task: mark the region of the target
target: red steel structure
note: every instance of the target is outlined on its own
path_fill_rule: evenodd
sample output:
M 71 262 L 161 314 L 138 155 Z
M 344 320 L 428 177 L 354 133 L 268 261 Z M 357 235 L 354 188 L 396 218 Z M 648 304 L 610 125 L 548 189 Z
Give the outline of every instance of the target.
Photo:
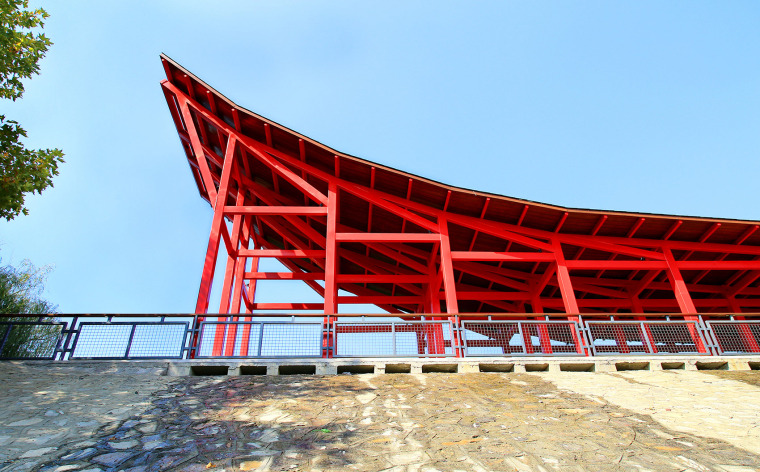
M 373 304 L 399 316 L 427 314 L 441 320 L 460 314 L 525 314 L 524 319 L 543 319 L 546 314 L 563 313 L 567 321 L 600 314 L 626 314 L 635 319 L 656 313 L 675 314 L 688 321 L 710 313 L 748 313 L 760 308 L 760 222 L 565 208 L 449 186 L 339 152 L 236 105 L 165 55 L 161 58 L 168 78 L 160 83 L 200 194 L 214 209 L 195 313 L 209 313 L 209 297 L 219 248 L 223 244 L 227 253 L 219 315 L 251 314 L 261 310 L 323 310 L 327 324 L 340 305 Z M 324 303 L 258 303 L 255 297 L 257 280 L 301 280 L 323 297 Z M 290 272 L 259 272 L 260 258 L 277 258 Z

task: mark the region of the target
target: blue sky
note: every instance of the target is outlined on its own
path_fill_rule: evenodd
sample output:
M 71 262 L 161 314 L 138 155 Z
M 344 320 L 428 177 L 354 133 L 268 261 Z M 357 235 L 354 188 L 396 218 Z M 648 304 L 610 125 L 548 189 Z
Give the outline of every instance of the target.
M 388 1 L 75 1 L 42 3 L 51 15 L 44 30 L 55 44 L 41 64 L 41 75 L 28 82 L 23 100 L 2 104 L 2 112 L 28 130 L 30 147 L 59 147 L 67 154 L 54 188 L 27 199 L 30 215 L 0 223 L 0 256 L 4 265 L 28 258 L 38 265 L 53 265 L 46 294 L 65 313 L 191 312 L 194 308 L 211 217 L 209 205 L 199 197 L 158 83 L 164 78 L 158 54 L 164 52 L 237 103 L 339 150 L 449 184 L 564 206 L 760 220 L 756 183 L 760 172 L 760 3 L 742 2 Z M 262 284 L 259 301 L 318 301 L 307 289 L 289 293 L 291 281 Z

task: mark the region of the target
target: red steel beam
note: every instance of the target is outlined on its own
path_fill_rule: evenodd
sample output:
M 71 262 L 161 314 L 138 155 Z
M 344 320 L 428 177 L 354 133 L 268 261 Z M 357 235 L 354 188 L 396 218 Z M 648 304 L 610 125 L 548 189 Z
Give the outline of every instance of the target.
M 336 233 L 336 241 L 341 242 L 429 242 L 438 242 L 440 237 L 436 234 L 424 233 Z
M 242 249 L 238 251 L 239 256 L 254 257 L 264 257 L 287 258 L 317 258 L 324 259 L 326 256 L 326 250 L 308 250 L 286 249 Z
M 457 261 L 496 261 L 535 262 L 554 262 L 555 258 L 554 254 L 541 252 L 497 252 L 475 251 L 452 251 L 452 260 Z
M 325 280 L 325 273 L 283 272 L 246 272 L 244 275 L 244 279 L 249 280 Z
M 338 274 L 336 277 L 338 283 L 354 283 L 365 284 L 369 283 L 376 284 L 383 283 L 381 284 L 393 283 L 391 284 L 412 283 L 416 284 L 423 283 L 429 283 L 429 275 L 413 275 L 383 274 L 378 275 L 370 274 Z
M 595 270 L 599 269 L 608 270 L 641 270 L 668 269 L 668 264 L 664 261 L 651 261 L 629 260 L 569 260 L 565 262 L 567 268 L 573 270 Z
M 288 206 L 225 206 L 223 210 L 226 215 L 255 215 L 259 216 L 276 215 L 296 215 L 323 216 L 327 216 L 327 207 L 322 207 L 308 206 L 304 207 Z

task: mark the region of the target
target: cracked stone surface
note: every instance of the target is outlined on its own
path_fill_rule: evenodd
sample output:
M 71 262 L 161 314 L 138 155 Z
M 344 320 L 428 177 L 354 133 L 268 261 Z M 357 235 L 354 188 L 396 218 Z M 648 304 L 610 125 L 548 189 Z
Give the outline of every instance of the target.
M 660 372 L 515 374 L 511 373 L 360 375 L 320 376 L 163 377 L 150 372 L 129 374 L 67 373 L 20 364 L 0 363 L 0 373 L 6 381 L 0 399 L 6 406 L 0 413 L 0 471 L 74 471 L 189 472 L 254 471 L 553 471 L 557 470 L 704 471 L 746 472 L 760 468 L 760 372 Z

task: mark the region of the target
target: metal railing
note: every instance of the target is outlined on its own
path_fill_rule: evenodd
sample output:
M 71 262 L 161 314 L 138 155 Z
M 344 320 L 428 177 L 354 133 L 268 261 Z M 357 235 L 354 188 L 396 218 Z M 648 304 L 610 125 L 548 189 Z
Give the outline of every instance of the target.
M 59 351 L 63 332 L 66 330 L 66 324 L 50 320 L 46 322 L 40 321 L 23 321 L 16 319 L 0 322 L 0 359 L 17 360 L 35 359 L 46 360 L 53 360 Z
M 206 358 L 217 357 L 240 358 L 254 357 L 263 358 L 299 358 L 322 357 L 323 326 L 322 322 L 305 322 L 247 321 L 201 321 L 197 345 L 194 346 L 195 358 Z
M 715 349 L 719 355 L 725 355 L 760 354 L 760 321 L 753 321 L 743 320 L 741 321 L 707 321 L 706 326 L 708 333 L 713 337 Z
M 335 322 L 333 328 L 335 343 L 334 357 L 444 357 L 454 355 L 452 322 L 448 321 L 403 321 L 381 322 L 364 321 L 362 322 Z
M 182 359 L 189 326 L 188 322 L 83 322 L 79 324 L 68 352 L 70 359 Z
M 164 359 L 253 358 L 358 358 L 391 357 L 579 356 L 681 355 L 760 355 L 760 314 L 735 314 L 684 315 L 678 314 L 551 315 L 522 314 L 458 314 L 442 320 L 446 315 L 405 315 L 403 319 L 386 314 L 326 316 L 312 313 L 287 316 L 280 314 L 254 314 L 247 317 L 230 317 L 187 315 L 0 315 L 0 360 Z
M 593 355 L 634 355 L 638 354 L 659 355 L 669 354 L 692 355 L 706 355 L 710 354 L 707 343 L 703 335 L 703 330 L 696 321 L 586 321 Z
M 466 356 L 541 355 L 585 355 L 585 345 L 582 333 L 577 323 L 564 321 L 500 321 L 496 320 L 470 321 L 462 321 L 464 351 Z

